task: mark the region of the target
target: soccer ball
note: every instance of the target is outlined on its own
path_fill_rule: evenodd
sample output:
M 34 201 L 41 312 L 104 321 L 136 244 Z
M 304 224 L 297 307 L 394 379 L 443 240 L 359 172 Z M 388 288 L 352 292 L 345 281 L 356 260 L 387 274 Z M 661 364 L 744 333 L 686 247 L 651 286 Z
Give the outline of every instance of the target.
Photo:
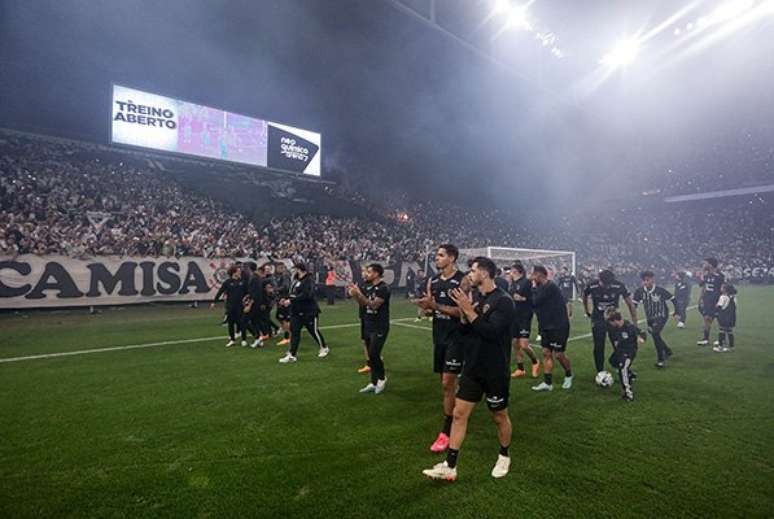
M 596 376 L 595 381 L 598 386 L 603 387 L 609 387 L 613 385 L 613 378 L 612 374 L 607 371 L 600 371 Z

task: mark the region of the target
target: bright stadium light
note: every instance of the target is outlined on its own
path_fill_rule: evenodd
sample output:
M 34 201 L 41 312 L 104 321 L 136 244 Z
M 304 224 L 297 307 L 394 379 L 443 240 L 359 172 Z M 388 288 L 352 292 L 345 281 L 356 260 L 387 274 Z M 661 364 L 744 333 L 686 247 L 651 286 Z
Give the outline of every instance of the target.
M 516 6 L 511 8 L 508 18 L 507 23 L 508 28 L 529 28 L 530 26 L 527 19 L 527 6 Z
M 608 53 L 600 60 L 600 64 L 615 68 L 628 65 L 636 58 L 639 50 L 639 42 L 637 38 L 631 38 L 621 41 L 615 46 L 613 50 Z

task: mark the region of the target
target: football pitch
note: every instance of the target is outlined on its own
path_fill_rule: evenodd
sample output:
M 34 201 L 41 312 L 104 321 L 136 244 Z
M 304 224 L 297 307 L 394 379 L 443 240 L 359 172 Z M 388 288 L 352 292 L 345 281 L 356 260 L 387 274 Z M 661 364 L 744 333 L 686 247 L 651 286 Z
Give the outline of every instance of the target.
M 277 364 L 284 350 L 273 343 L 263 349 L 225 348 L 226 332 L 219 324 L 223 311 L 172 306 L 147 306 L 105 310 L 94 316 L 81 311 L 0 315 L 0 517 L 445 517 L 774 517 L 774 287 L 743 287 L 738 296 L 739 314 L 735 352 L 723 354 L 696 345 L 702 320 L 694 308 L 681 331 L 670 321 L 664 337 L 676 353 L 666 370 L 657 370 L 652 340 L 641 346 L 633 368 L 638 372 L 634 403 L 622 402 L 618 383 L 606 390 L 595 386 L 589 325 L 577 303 L 568 354 L 574 365 L 575 387 L 564 392 L 558 384 L 552 393 L 532 393 L 532 378 L 512 380 L 510 414 L 514 428 L 511 474 L 498 481 L 488 475 L 499 452 L 495 429 L 483 402 L 475 411 L 459 459 L 456 483 L 427 481 L 420 472 L 445 458 L 428 451 L 442 424 L 440 382 L 433 373 L 430 323 L 414 322 L 415 308 L 396 294 L 391 309 L 394 322 L 384 351 L 389 386 L 382 395 L 357 393 L 368 379 L 355 371 L 363 364 L 356 307 L 344 301 L 322 309 L 321 326 L 332 351 L 328 358 L 318 360 L 316 347 L 305 332 L 297 364 Z

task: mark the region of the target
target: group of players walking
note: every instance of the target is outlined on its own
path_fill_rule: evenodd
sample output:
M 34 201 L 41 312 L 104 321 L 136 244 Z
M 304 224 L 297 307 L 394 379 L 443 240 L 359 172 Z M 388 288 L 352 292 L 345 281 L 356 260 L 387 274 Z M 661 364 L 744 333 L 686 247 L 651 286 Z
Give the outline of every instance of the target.
M 545 266 L 534 265 L 529 273 L 519 261 L 513 264 L 504 279 L 493 261 L 485 256 L 470 259 L 467 274 L 457 268 L 458 248 L 447 243 L 438 247 L 435 259 L 437 273 L 419 287 L 413 300 L 423 315 L 432 315 L 433 371 L 441 376 L 443 425 L 430 450 L 436 453 L 446 452 L 446 460 L 422 472 L 432 479 L 455 480 L 457 461 L 472 411 L 484 396 L 496 426 L 500 450 L 491 475 L 497 479 L 509 473 L 512 429 L 508 411 L 510 379 L 527 376 L 523 356 L 530 358 L 532 378 L 540 376 L 540 361 L 529 343 L 533 316 L 537 319 L 543 362 L 543 380 L 531 389 L 540 392 L 553 392 L 553 369 L 555 359 L 564 371 L 562 389 L 569 390 L 573 385 L 572 363 L 567 355 L 575 278 L 565 269 L 552 281 Z M 670 315 L 666 302 L 672 302 L 679 327 L 684 327 L 691 289 L 686 275 L 677 277 L 676 296 L 655 283 L 654 273 L 647 271 L 641 274 L 642 285 L 632 295 L 610 270 L 604 270 L 582 289 L 582 305 L 591 323 L 597 379 L 603 373 L 607 338 L 614 348 L 608 361 L 618 373 L 623 399 L 631 402 L 636 374 L 632 369 L 639 345 L 648 335 L 637 326 L 637 306 L 644 306 L 645 319 L 657 352 L 657 367 L 664 368 L 673 353 L 661 335 Z M 245 283 L 241 269 L 233 266 L 215 301 L 225 292 L 231 346 L 235 343 L 234 328 L 240 329 L 245 346 L 245 330 L 256 336 L 256 347 L 262 344 L 261 334 L 267 330 L 266 311 L 267 291 L 277 290 L 277 315 L 290 346 L 280 363 L 296 362 L 301 330 L 305 326 L 319 348 L 319 358 L 330 353 L 318 326 L 319 316 L 313 281 L 302 263 L 296 263 L 293 278 L 285 285 L 281 266 L 278 286 L 267 290 L 267 275 L 253 272 Z M 383 280 L 384 268 L 374 262 L 363 269 L 360 284 L 349 284 L 347 291 L 360 307 L 361 333 L 367 364 L 370 381 L 360 392 L 378 394 L 385 391 L 387 379 L 382 353 L 390 328 L 390 288 Z M 711 324 L 717 317 L 721 331 L 714 351 L 724 352 L 733 350 L 736 308 L 734 287 L 726 283 L 714 257 L 705 259 L 699 308 L 704 316 L 704 337 L 697 344 L 708 345 Z M 626 303 L 631 320 L 626 320 L 618 309 L 621 299 Z M 516 358 L 516 370 L 511 373 L 511 352 Z

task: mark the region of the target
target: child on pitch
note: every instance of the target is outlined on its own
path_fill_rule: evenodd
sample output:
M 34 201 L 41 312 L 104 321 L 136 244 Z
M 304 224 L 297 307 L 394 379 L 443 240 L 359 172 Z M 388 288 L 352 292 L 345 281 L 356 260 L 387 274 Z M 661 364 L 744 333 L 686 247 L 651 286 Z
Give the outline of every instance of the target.
M 734 351 L 735 344 L 733 330 L 736 324 L 736 297 L 737 291 L 733 285 L 725 283 L 721 287 L 721 294 L 717 304 L 717 317 L 719 328 L 718 345 L 712 349 L 716 352 L 727 352 Z
M 614 350 L 609 359 L 610 364 L 618 370 L 619 378 L 623 391 L 622 397 L 626 401 L 632 401 L 634 398 L 632 386 L 637 377 L 636 373 L 630 368 L 636 356 L 639 343 L 645 343 L 646 333 L 642 331 L 634 324 L 624 319 L 619 311 L 612 311 L 607 316 L 607 321 L 612 334 Z

